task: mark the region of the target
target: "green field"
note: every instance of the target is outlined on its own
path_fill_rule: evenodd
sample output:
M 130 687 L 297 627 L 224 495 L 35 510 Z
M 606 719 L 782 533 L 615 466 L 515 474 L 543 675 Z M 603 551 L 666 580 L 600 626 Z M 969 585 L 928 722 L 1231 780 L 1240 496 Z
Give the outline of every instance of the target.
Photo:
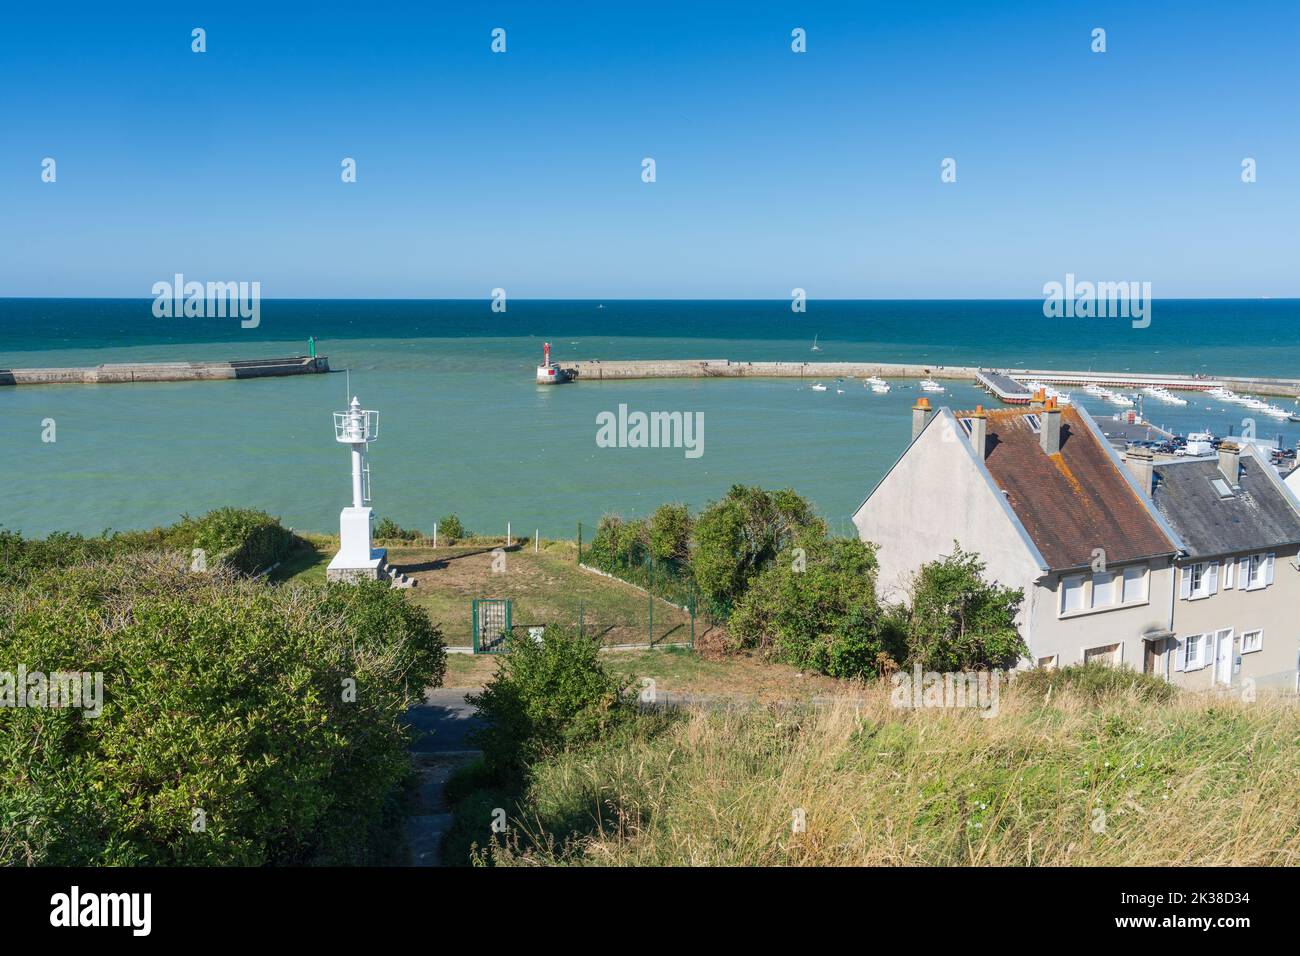
M 408 599 L 425 609 L 442 629 L 450 647 L 471 646 L 471 602 L 477 598 L 509 599 L 512 603 L 512 623 L 517 631 L 533 625 L 582 625 L 585 634 L 598 634 L 606 644 L 690 644 L 692 637 L 690 614 L 661 600 L 652 600 L 641 590 L 578 567 L 576 544 L 568 541 L 542 542 L 535 552 L 532 543 L 505 548 L 501 543 L 467 544 L 436 548 L 397 544 L 388 545 L 388 561 L 418 583 L 406 592 Z M 326 566 L 336 546 L 336 539 L 324 536 L 307 536 L 314 549 L 293 557 L 273 573 L 272 580 L 324 581 Z

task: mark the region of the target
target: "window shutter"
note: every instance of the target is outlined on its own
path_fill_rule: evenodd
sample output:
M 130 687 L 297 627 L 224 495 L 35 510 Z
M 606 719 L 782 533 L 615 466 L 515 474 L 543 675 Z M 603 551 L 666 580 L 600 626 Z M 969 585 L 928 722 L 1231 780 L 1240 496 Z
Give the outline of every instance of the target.
M 1173 637 L 1172 642 L 1173 646 L 1171 651 L 1174 656 L 1174 667 L 1175 671 L 1181 672 L 1186 670 L 1186 641 Z
M 1191 592 L 1191 570 L 1190 566 L 1185 566 L 1180 569 L 1180 598 L 1183 600 L 1189 600 Z
M 1265 586 L 1274 584 L 1274 572 L 1275 554 L 1271 553 L 1266 556 Z
M 1230 559 L 1226 559 L 1223 564 L 1223 580 L 1222 582 L 1224 590 L 1230 590 L 1234 588 L 1234 573 L 1236 566 L 1235 562 Z
M 1250 560 L 1249 557 L 1242 557 L 1238 563 L 1238 589 L 1242 590 L 1246 590 L 1249 584 L 1250 573 L 1249 575 Z
M 1207 571 L 1207 591 L 1208 595 L 1213 595 L 1217 593 L 1218 587 L 1218 569 L 1219 565 L 1218 561 L 1209 563 Z

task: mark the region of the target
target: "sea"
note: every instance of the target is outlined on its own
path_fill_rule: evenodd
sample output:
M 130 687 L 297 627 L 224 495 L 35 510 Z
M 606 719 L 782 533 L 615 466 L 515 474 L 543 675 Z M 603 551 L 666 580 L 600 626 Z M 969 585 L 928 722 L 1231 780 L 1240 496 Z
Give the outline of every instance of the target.
M 850 515 L 906 447 L 918 382 L 896 379 L 889 395 L 876 395 L 857 381 L 826 379 L 824 393 L 794 379 L 650 380 L 539 386 L 533 380 L 546 341 L 555 360 L 681 358 L 749 360 L 892 361 L 923 364 L 1300 377 L 1300 300 L 1155 300 L 1145 329 L 1124 318 L 1045 318 L 1041 301 L 809 301 L 800 313 L 787 301 L 506 301 L 504 312 L 478 300 L 265 300 L 257 328 L 243 328 L 238 318 L 157 318 L 151 300 L 0 298 L 0 368 L 92 365 L 113 362 L 241 359 L 306 354 L 311 336 L 334 374 L 215 382 L 0 387 L 0 526 L 32 535 L 151 527 L 228 504 L 264 509 L 299 530 L 336 531 L 339 511 L 350 499 L 350 454 L 334 440 L 332 417 L 353 395 L 379 414 L 379 438 L 370 447 L 372 504 L 377 515 L 428 533 L 439 518 L 455 512 L 476 533 L 571 537 L 606 514 L 641 517 L 667 501 L 702 507 L 736 483 L 795 489 L 813 502 L 836 532 L 851 533 Z M 701 415 L 704 442 L 698 458 L 679 448 L 603 447 L 597 443 L 598 417 L 632 411 Z M 1246 409 L 1198 396 L 1185 408 L 1146 402 L 1147 418 L 1174 431 L 1240 432 Z M 972 384 L 950 383 L 935 403 L 963 409 L 995 402 Z M 1260 417 L 1256 433 L 1295 446 L 1300 425 Z M 1073 398 L 1099 418 L 1120 411 L 1075 389 Z

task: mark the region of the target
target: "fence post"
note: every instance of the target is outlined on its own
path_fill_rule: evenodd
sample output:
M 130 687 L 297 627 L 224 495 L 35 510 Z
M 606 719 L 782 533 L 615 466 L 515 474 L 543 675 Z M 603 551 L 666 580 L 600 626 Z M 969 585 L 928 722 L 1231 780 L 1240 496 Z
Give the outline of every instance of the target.
M 583 636 L 584 624 L 584 612 L 585 602 L 580 601 L 579 606 L 578 624 L 579 636 L 580 640 Z
M 648 629 L 647 642 L 652 648 L 654 643 L 653 630 L 653 598 L 654 566 L 653 555 L 649 555 L 647 563 L 648 567 L 647 592 L 648 598 Z
M 539 550 L 539 529 L 535 529 L 534 549 L 535 555 Z
M 579 521 L 577 528 L 577 539 L 578 563 L 582 564 L 582 523 Z
M 695 629 L 697 596 L 693 587 L 689 599 L 690 621 L 690 645 L 692 652 L 695 647 Z
M 437 543 L 438 525 L 436 521 L 433 526 L 433 549 L 437 549 Z

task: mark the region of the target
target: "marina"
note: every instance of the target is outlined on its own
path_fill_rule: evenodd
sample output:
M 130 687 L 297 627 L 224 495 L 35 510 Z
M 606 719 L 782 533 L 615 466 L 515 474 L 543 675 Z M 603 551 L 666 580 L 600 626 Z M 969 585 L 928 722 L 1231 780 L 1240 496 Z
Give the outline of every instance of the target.
M 1009 405 L 1029 402 L 1032 392 L 1029 383 L 1102 389 L 1156 390 L 1163 397 L 1175 390 L 1206 392 L 1229 389 L 1294 399 L 1300 398 L 1300 379 L 1284 378 L 1224 377 L 1160 373 L 1076 371 L 971 367 L 967 366 L 877 362 L 811 362 L 743 361 L 714 358 L 710 359 L 583 360 L 570 363 L 574 382 L 666 378 L 733 378 L 756 377 L 787 378 L 912 378 L 930 380 L 955 379 L 973 382 Z

